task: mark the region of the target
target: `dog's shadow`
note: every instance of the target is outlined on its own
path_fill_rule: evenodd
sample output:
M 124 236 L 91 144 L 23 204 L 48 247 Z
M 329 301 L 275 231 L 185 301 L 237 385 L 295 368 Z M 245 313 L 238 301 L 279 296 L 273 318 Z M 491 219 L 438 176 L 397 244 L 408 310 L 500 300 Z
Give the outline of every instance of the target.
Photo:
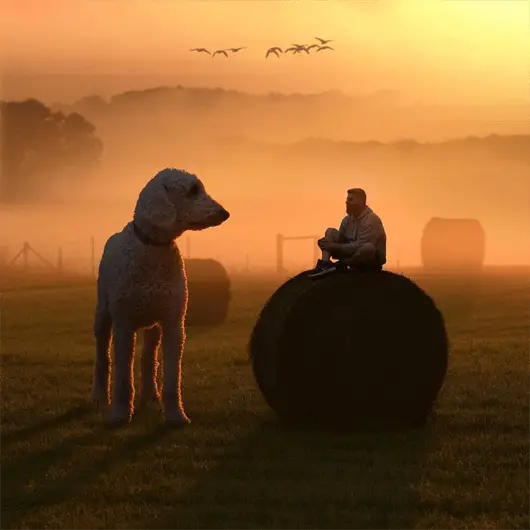
M 343 432 L 286 426 L 273 418 L 259 423 L 250 412 L 238 419 L 255 428 L 245 437 L 228 446 L 211 468 L 197 470 L 195 486 L 175 498 L 171 505 L 161 504 L 154 519 L 152 509 L 145 513 L 146 520 L 130 521 L 137 528 L 204 528 L 293 527 L 322 528 L 332 523 L 336 528 L 405 528 L 413 526 L 409 506 L 417 500 L 417 486 L 420 480 L 432 431 L 430 426 L 402 431 Z M 118 431 L 109 430 L 99 414 L 90 413 L 95 409 L 77 405 L 55 418 L 45 420 L 39 424 L 42 433 L 48 433 L 51 427 L 67 427 L 68 435 L 50 447 L 18 456 L 2 464 L 2 508 L 3 528 L 20 527 L 33 511 L 59 505 L 82 494 L 82 490 L 102 476 L 138 459 L 138 454 L 159 444 L 173 431 L 160 424 L 158 415 L 145 417 L 140 409 L 135 424 Z M 38 434 L 38 426 L 34 425 L 9 434 L 11 442 Z M 94 458 L 85 458 L 84 453 L 98 445 Z M 52 468 L 63 470 L 51 481 L 48 474 Z M 28 489 L 28 483 L 40 485 Z
M 146 528 L 266 528 L 326 528 L 331 524 L 337 528 L 411 528 L 415 524 L 409 507 L 418 501 L 417 488 L 420 482 L 432 431 L 431 425 L 402 431 L 390 431 L 340 432 L 328 430 L 319 431 L 306 427 L 289 427 L 273 419 L 257 425 L 252 434 L 226 451 L 216 466 L 205 472 L 195 487 L 176 499 L 172 509 L 160 514 L 156 520 L 144 521 Z
M 23 454 L 2 464 L 2 528 L 19 527 L 26 516 L 34 510 L 58 504 L 71 497 L 100 475 L 134 458 L 137 453 L 157 443 L 172 430 L 160 424 L 151 427 L 139 434 L 129 427 L 117 431 L 109 428 L 102 418 L 101 412 L 87 404 L 74 406 L 64 413 L 23 429 L 8 434 L 4 437 L 12 444 L 38 434 L 47 432 L 51 429 L 68 426 L 74 427 L 73 422 L 77 421 L 82 428 L 81 433 L 68 435 L 52 447 Z M 69 464 L 86 448 L 90 448 L 96 444 L 106 446 L 107 450 L 101 457 L 85 462 L 74 471 L 50 482 L 48 474 L 51 468 L 64 468 L 65 464 Z M 28 489 L 28 483 L 47 485 Z
M 24 441 L 31 437 L 74 421 L 82 420 L 91 414 L 92 410 L 88 404 L 82 403 L 74 406 L 62 413 L 42 420 L 16 430 L 11 431 L 1 436 L 2 447 L 5 449 L 13 444 Z

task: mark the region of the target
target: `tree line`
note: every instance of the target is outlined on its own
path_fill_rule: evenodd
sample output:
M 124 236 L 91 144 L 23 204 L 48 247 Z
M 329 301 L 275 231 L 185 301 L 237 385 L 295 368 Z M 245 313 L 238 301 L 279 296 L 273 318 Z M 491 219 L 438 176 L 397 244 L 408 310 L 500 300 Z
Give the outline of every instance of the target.
M 66 174 L 79 175 L 99 167 L 103 152 L 103 144 L 96 134 L 96 127 L 78 112 L 67 113 L 53 110 L 35 98 L 22 101 L 0 101 L 0 204 L 31 202 L 40 196 L 50 180 Z

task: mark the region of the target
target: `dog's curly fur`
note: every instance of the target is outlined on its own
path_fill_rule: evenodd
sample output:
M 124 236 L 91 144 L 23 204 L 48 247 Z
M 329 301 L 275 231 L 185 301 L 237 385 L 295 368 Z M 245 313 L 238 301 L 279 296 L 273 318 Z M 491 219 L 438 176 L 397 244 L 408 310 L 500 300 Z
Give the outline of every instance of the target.
M 96 355 L 91 399 L 108 404 L 110 396 L 111 348 L 112 338 L 114 343 L 113 386 L 109 420 L 111 424 L 123 424 L 131 421 L 134 410 L 133 364 L 137 330 L 145 328 L 141 367 L 142 372 L 141 399 L 144 403 L 159 400 L 156 378 L 158 363 L 157 356 L 160 342 L 162 346 L 164 365 L 162 399 L 165 421 L 176 425 L 189 422 L 181 400 L 181 362 L 185 338 L 184 321 L 187 304 L 187 285 L 183 261 L 175 241 L 185 230 L 199 230 L 219 225 L 228 219 L 229 213 L 207 193 L 200 179 L 195 175 L 182 170 L 166 168 L 154 176 L 141 191 L 135 208 L 133 221 L 129 222 L 122 231 L 111 236 L 106 243 L 99 268 L 94 329 L 96 344 Z

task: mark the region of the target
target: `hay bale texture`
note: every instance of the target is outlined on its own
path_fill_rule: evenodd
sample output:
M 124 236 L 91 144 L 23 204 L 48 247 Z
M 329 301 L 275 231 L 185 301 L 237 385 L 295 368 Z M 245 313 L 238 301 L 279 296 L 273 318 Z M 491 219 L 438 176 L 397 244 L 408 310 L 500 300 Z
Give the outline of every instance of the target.
M 475 219 L 456 219 L 432 218 L 426 225 L 423 232 L 421 242 L 421 255 L 424 268 L 431 271 L 449 271 L 468 272 L 481 270 L 485 256 L 485 232 L 479 221 Z
M 408 425 L 423 422 L 432 410 L 446 374 L 448 359 L 448 343 L 443 317 L 430 296 L 408 278 L 386 271 L 379 273 L 337 273 L 313 281 L 303 273 L 289 280 L 278 289 L 263 307 L 251 336 L 249 347 L 254 375 L 265 400 L 281 419 L 291 422 L 327 423 L 351 427 L 369 424 L 384 425 Z
M 186 325 L 208 326 L 221 324 L 226 320 L 231 299 L 231 282 L 226 270 L 221 263 L 212 259 L 188 259 L 184 261 L 188 285 L 188 306 L 186 316 Z

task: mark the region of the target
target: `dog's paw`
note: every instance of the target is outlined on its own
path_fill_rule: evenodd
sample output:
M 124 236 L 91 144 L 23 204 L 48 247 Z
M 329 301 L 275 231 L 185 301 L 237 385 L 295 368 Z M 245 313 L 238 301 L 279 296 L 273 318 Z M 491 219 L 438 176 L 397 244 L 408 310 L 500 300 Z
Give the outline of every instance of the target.
M 130 424 L 132 420 L 133 412 L 127 409 L 127 410 L 114 409 L 109 412 L 107 421 L 110 428 L 114 428 L 121 427 Z
M 111 429 L 118 429 L 126 426 L 130 424 L 132 418 L 128 417 L 109 417 L 107 423 L 108 427 Z
M 170 414 L 165 414 L 165 424 L 170 427 L 179 428 L 177 427 L 182 427 L 191 423 L 191 421 L 187 415 L 182 411 L 178 411 Z
M 107 421 L 109 428 L 117 428 L 125 426 L 131 423 L 132 419 L 132 414 L 114 414 L 110 413 L 108 417 Z
M 90 396 L 90 402 L 97 410 L 103 409 L 108 407 L 109 403 L 109 397 L 107 393 L 103 392 L 99 392 L 93 391 Z
M 158 407 L 162 407 L 161 403 L 161 399 L 159 394 L 149 393 L 151 394 L 145 394 L 141 395 L 138 404 L 139 408 Z

